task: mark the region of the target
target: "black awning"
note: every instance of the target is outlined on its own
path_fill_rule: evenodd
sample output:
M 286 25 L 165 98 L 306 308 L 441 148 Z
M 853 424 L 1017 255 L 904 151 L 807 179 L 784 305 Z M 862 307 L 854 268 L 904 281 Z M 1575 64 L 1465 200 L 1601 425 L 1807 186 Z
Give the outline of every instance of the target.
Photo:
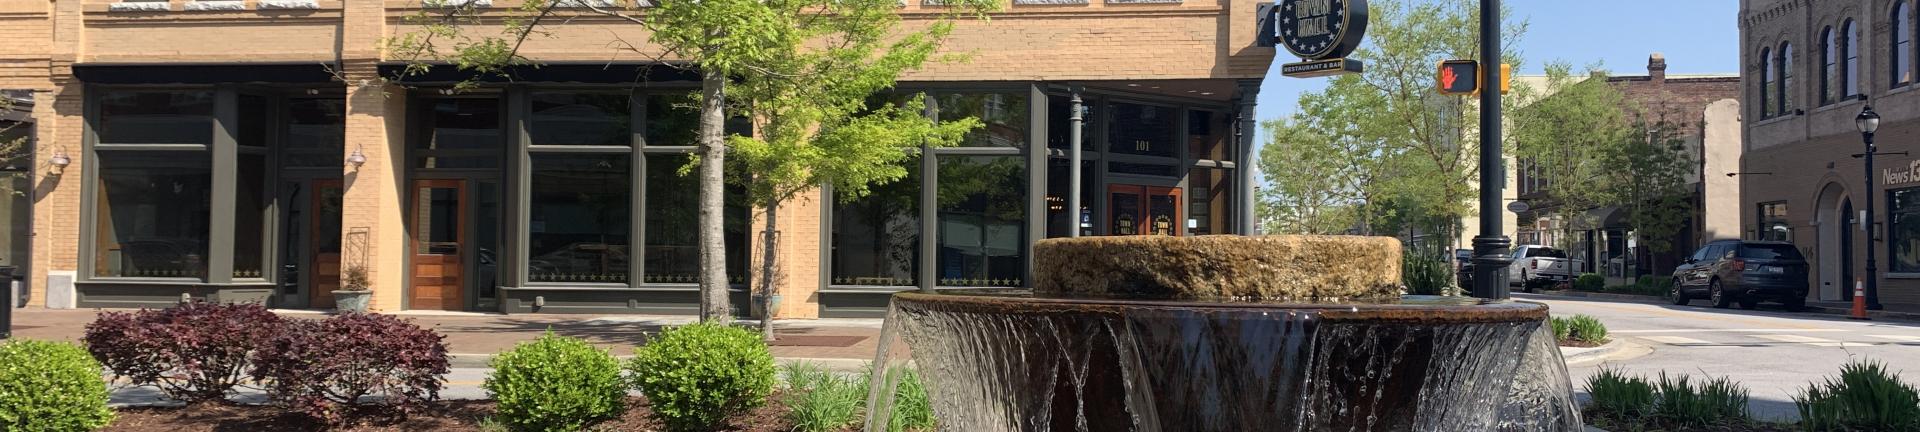
M 79 64 L 72 66 L 75 77 L 84 82 L 103 84 L 207 84 L 230 83 L 284 83 L 313 84 L 337 82 L 329 70 L 330 65 L 321 63 L 302 63 L 298 64 L 232 64 L 210 65 L 175 65 Z
M 696 82 L 701 79 L 696 71 L 671 65 L 655 63 L 638 64 L 628 63 L 562 63 L 511 67 L 503 73 L 478 77 L 479 81 L 493 83 L 522 82 L 574 83 L 597 84 L 637 84 L 667 82 Z M 475 73 L 461 70 L 451 65 L 437 65 L 424 74 L 402 77 L 401 82 L 419 84 L 460 82 L 475 78 Z M 380 76 L 397 77 L 407 66 L 402 63 L 390 63 L 379 66 Z

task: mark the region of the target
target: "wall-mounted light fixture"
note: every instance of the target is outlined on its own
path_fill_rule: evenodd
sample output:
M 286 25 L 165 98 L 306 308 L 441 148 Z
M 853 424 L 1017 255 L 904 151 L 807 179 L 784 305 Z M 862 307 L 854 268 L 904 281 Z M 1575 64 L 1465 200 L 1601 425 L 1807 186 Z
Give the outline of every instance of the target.
M 71 164 L 71 159 L 62 151 L 56 151 L 49 159 L 48 163 L 52 166 L 51 173 L 53 175 L 58 175 L 63 174 L 65 167 Z
M 357 169 L 367 162 L 367 158 L 360 149 L 356 149 L 346 158 L 346 162 L 353 167 Z

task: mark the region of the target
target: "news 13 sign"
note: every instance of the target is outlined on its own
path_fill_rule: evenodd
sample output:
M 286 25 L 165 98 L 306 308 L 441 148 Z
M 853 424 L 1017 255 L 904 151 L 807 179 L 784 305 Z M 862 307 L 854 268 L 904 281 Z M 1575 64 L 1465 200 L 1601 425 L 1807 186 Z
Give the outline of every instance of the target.
M 1263 46 L 1281 46 L 1304 60 L 1322 60 L 1342 58 L 1352 53 L 1361 44 L 1367 23 L 1366 0 L 1282 0 L 1275 4 L 1265 5 L 1260 15 L 1264 21 L 1260 41 Z

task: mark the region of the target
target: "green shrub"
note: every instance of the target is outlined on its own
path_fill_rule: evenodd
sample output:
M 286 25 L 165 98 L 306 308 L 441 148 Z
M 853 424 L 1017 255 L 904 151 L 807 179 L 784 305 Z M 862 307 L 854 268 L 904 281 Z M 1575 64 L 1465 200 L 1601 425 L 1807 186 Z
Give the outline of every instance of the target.
M 1425 247 L 1407 250 L 1402 257 L 1402 279 L 1409 294 L 1422 295 L 1453 295 L 1457 292 L 1454 285 L 1456 277 L 1452 265 L 1434 249 Z
M 1607 332 L 1606 326 L 1596 318 L 1588 315 L 1577 315 L 1567 320 L 1569 328 L 1569 339 L 1591 343 L 1601 343 L 1606 340 Z
M 867 394 L 868 383 L 857 376 L 846 376 L 822 369 L 810 363 L 789 364 L 784 370 L 788 386 L 788 417 L 799 431 L 811 432 L 838 431 L 860 419 Z
M 1607 417 L 1628 420 L 1639 419 L 1650 413 L 1655 400 L 1655 387 L 1645 379 L 1637 376 L 1628 376 L 1611 367 L 1604 367 L 1586 380 L 1586 391 L 1590 394 L 1589 415 L 1595 417 Z
M 1604 277 L 1598 274 L 1592 273 L 1583 273 L 1576 278 L 1572 286 L 1574 290 L 1590 292 L 1601 292 L 1606 282 Z
M 713 430 L 729 416 L 762 405 L 771 392 L 775 379 L 775 368 L 771 354 L 758 333 L 744 329 L 709 323 L 699 323 L 666 329 L 635 350 L 635 356 L 628 364 L 633 386 L 648 398 L 653 412 L 670 428 L 678 430 Z
M 1662 372 L 1657 384 L 1658 396 L 1652 413 L 1669 425 L 1688 427 L 1702 427 L 1746 422 L 1748 418 L 1746 410 L 1749 391 L 1742 386 L 1724 377 L 1709 379 L 1696 386 L 1687 375 L 1671 378 Z
M 1920 390 L 1901 381 L 1897 373 L 1890 373 L 1883 364 L 1875 361 L 1854 361 L 1843 365 L 1838 377 L 1812 384 L 1794 399 L 1802 420 L 1803 429 L 1818 431 L 1851 430 L 1920 430 Z
M 108 393 L 100 365 L 84 348 L 68 343 L 27 340 L 14 340 L 0 345 L 0 430 L 15 431 L 87 431 L 101 428 L 110 422 L 115 414 L 108 407 Z
M 1551 317 L 1549 322 L 1555 337 L 1555 341 L 1562 342 L 1567 341 L 1571 339 L 1571 323 L 1569 319 L 1558 317 Z
M 536 340 L 522 343 L 494 357 L 490 364 L 493 371 L 482 386 L 497 403 L 495 421 L 517 430 L 542 431 L 575 431 L 599 421 L 619 415 L 625 409 L 626 385 L 622 378 L 620 364 L 613 356 L 580 339 L 558 336 L 550 331 Z
M 906 368 L 892 368 L 887 373 L 899 373 L 898 382 L 894 395 L 894 401 L 888 425 L 888 432 L 917 431 L 928 431 L 935 430 L 935 423 L 931 402 L 924 385 L 916 371 Z
M 1672 285 L 1672 279 L 1668 277 L 1663 277 L 1651 275 L 1642 275 L 1636 281 L 1636 286 L 1645 291 L 1652 291 L 1664 294 Z

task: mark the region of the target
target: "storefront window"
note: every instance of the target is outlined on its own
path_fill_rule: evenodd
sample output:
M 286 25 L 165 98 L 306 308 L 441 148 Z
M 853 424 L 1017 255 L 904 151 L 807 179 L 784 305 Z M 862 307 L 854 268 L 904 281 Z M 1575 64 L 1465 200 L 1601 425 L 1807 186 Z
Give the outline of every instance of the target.
M 689 147 L 697 145 L 698 120 L 698 108 L 690 94 L 654 94 L 647 97 L 645 136 L 647 146 L 685 146 Z
M 531 96 L 532 112 L 529 133 L 532 145 L 578 145 L 627 146 L 631 144 L 631 98 L 625 93 L 535 93 Z
M 243 153 L 238 155 L 238 166 L 236 180 L 236 198 L 234 225 L 234 247 L 232 277 L 238 279 L 260 279 L 266 277 L 263 259 L 266 243 L 265 223 L 269 200 L 266 194 L 265 174 L 267 170 L 266 156 L 261 153 Z
M 689 162 L 690 156 L 682 154 L 649 154 L 646 158 L 645 263 L 643 269 L 644 283 L 695 283 L 699 281 L 698 204 L 699 191 L 697 173 L 680 174 L 679 170 Z M 730 184 L 725 199 L 725 239 L 728 256 L 726 262 L 731 283 L 744 283 L 747 258 L 748 210 L 744 203 L 743 189 Z
M 1092 235 L 1092 208 L 1096 198 L 1094 190 L 1095 181 L 1099 176 L 1092 161 L 1082 161 L 1082 169 L 1080 189 L 1081 200 L 1079 212 L 1068 211 L 1069 185 L 1071 183 L 1070 160 L 1065 158 L 1050 158 L 1048 169 L 1048 191 L 1046 196 L 1048 216 L 1048 227 L 1047 238 L 1068 237 L 1074 229 L 1079 229 L 1083 236 Z
M 971 117 L 979 119 L 984 126 L 969 133 L 960 145 L 966 147 L 1024 147 L 1028 138 L 1029 113 L 1028 100 L 1025 93 L 942 93 L 935 96 L 939 120 L 947 121 Z
M 1226 117 L 1209 110 L 1188 110 L 1188 147 L 1189 157 L 1193 159 L 1212 160 L 1228 160 L 1232 157 L 1228 153 L 1226 136 L 1223 132 L 1227 129 Z
M 1109 131 L 1109 152 L 1115 153 L 1165 157 L 1177 157 L 1176 143 L 1177 139 L 1178 110 L 1167 107 L 1117 102 L 1108 104 L 1111 113 Z
M 210 189 L 209 153 L 202 151 L 122 151 L 97 151 L 99 177 L 96 192 L 96 219 L 93 275 L 104 277 L 205 277 L 207 266 Z
M 1025 228 L 1026 175 L 1022 158 L 1005 156 L 943 156 L 939 158 L 938 223 L 939 248 L 937 276 L 940 286 L 1024 286 L 1024 253 L 1027 236 Z
M 918 283 L 920 236 L 919 198 L 921 179 L 918 158 L 901 162 L 908 168 L 906 177 L 886 184 L 871 186 L 869 194 L 852 202 L 837 204 L 832 214 L 831 285 L 914 286 Z
M 429 101 L 429 112 L 426 116 L 427 124 L 428 139 L 418 141 L 421 150 L 458 151 L 462 150 L 475 151 L 497 150 L 502 146 L 499 100 L 494 98 L 448 98 Z M 422 166 L 426 168 L 464 168 L 473 166 Z
M 528 255 L 529 279 L 538 282 L 582 282 L 627 283 L 630 259 L 628 238 L 631 202 L 631 165 L 627 154 L 533 154 L 531 164 Z
M 1763 241 L 1792 241 L 1791 227 L 1787 220 L 1787 205 L 1785 201 L 1777 202 L 1762 203 L 1758 205 L 1758 219 L 1760 223 L 1757 238 Z
M 104 144 L 211 144 L 214 131 L 212 119 L 214 100 L 213 91 L 121 91 L 103 95 L 99 100 L 100 121 L 96 125 L 98 142 Z
M 345 103 L 343 99 L 329 98 L 325 99 L 292 99 L 286 102 L 288 118 L 285 143 L 281 147 L 283 166 L 294 167 L 338 168 L 344 166 Z
M 1892 262 L 1890 271 L 1898 273 L 1920 273 L 1920 188 L 1889 190 L 1888 224 L 1887 229 L 1889 253 Z

